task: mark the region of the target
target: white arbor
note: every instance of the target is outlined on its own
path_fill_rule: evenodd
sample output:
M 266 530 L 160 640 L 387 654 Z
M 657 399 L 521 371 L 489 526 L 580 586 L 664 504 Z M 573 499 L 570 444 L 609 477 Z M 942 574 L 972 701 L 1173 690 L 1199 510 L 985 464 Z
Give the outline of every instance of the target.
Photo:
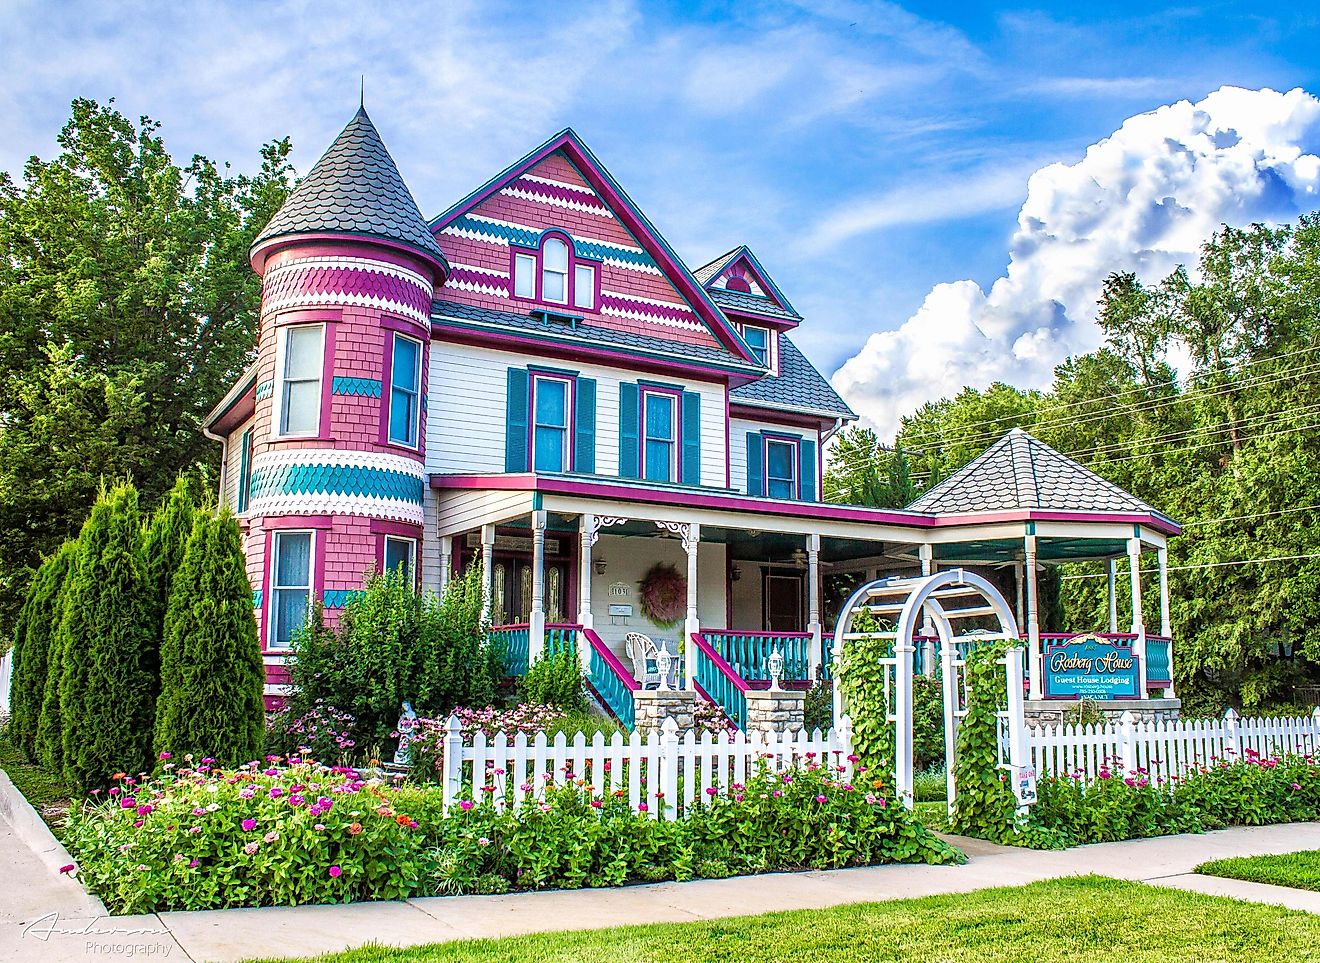
M 874 638 L 892 640 L 892 655 L 879 661 L 886 667 L 885 682 L 886 719 L 894 724 L 896 793 L 908 809 L 913 806 L 913 709 L 914 637 L 920 624 L 926 638 L 933 633 L 939 644 L 944 714 L 944 735 L 948 801 L 951 807 L 957 793 L 953 773 L 958 725 L 964 713 L 966 651 L 978 643 L 1006 638 L 1018 641 L 1018 628 L 1011 606 L 988 579 L 960 568 L 919 577 L 888 577 L 869 582 L 855 591 L 841 611 L 835 631 L 833 653 L 837 665 L 846 640 Z M 1020 725 L 1010 728 L 1021 731 L 1022 695 L 1021 649 L 1009 655 L 1009 716 L 1016 715 Z M 883 621 L 885 628 L 870 632 L 848 632 L 855 613 L 868 612 Z M 834 686 L 834 707 L 836 721 L 843 713 L 841 686 Z M 1021 765 L 1013 759 L 1013 745 L 1007 747 L 1011 765 Z M 932 659 L 926 658 L 926 672 L 933 675 Z M 997 628 L 985 628 L 987 621 Z

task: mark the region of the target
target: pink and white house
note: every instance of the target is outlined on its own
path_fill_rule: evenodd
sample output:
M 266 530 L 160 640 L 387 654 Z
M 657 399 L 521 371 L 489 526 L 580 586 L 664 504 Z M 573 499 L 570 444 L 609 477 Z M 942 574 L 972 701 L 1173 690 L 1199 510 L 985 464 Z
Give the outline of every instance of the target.
M 822 453 L 831 436 L 856 416 L 793 343 L 803 319 L 752 250 L 742 245 L 699 267 L 688 267 L 575 132 L 561 131 L 431 220 L 425 220 L 365 110 L 360 110 L 254 243 L 250 262 L 264 280 L 257 358 L 207 419 L 205 430 L 224 445 L 222 498 L 241 518 L 272 699 L 280 695 L 292 634 L 318 598 L 332 620 L 371 569 L 400 567 L 434 591 L 474 559 L 486 562 L 490 617 L 521 670 L 546 647 L 576 633 L 592 685 L 607 707 L 626 718 L 637 683 L 624 656 L 624 635 L 640 631 L 683 653 L 683 681 L 738 713 L 738 693 L 765 684 L 768 651 L 782 649 L 790 681 L 828 672 L 827 621 L 845 592 L 865 577 L 953 564 L 989 565 L 1017 591 L 1032 652 L 1043 651 L 1033 585 L 1039 564 L 1157 554 L 1164 570 L 1166 538 L 1179 530 L 1167 517 L 1022 433 L 1011 435 L 905 512 L 822 503 Z M 657 627 L 641 611 L 638 581 L 658 561 L 686 573 L 687 614 L 678 628 Z M 1167 603 L 1159 636 L 1147 634 L 1138 606 L 1128 633 L 1112 614 L 1110 634 L 1143 651 L 1144 685 L 1172 692 Z

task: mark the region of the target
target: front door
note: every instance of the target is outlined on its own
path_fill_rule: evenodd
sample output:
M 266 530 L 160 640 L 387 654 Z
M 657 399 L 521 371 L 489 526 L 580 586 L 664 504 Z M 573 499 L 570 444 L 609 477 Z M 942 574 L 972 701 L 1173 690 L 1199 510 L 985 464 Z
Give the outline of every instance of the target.
M 493 565 L 492 578 L 492 624 L 516 624 L 529 622 L 532 605 L 532 566 L 530 561 L 497 555 Z M 545 615 L 547 623 L 563 622 L 566 616 L 567 596 L 567 563 L 546 561 L 545 566 Z
M 782 574 L 770 572 L 766 574 L 764 589 L 765 609 L 764 618 L 765 630 L 771 632 L 804 632 L 803 607 L 803 577 L 799 574 Z

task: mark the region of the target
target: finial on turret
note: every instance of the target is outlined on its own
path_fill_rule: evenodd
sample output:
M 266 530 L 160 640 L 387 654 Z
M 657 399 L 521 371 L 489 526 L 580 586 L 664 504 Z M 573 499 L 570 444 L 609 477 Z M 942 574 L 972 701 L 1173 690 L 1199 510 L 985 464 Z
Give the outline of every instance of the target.
M 365 74 L 360 75 L 360 109 L 364 109 L 365 105 Z

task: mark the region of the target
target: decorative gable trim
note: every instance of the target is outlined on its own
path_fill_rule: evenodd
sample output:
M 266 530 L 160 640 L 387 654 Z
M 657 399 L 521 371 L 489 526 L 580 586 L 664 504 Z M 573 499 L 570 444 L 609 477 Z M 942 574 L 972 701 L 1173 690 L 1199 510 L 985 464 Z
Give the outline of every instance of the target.
M 592 204 L 587 193 L 561 183 L 545 184 L 546 178 L 533 179 L 523 176 L 544 158 L 561 150 L 602 202 L 638 242 L 639 248 L 634 252 L 619 246 L 600 243 L 598 251 L 590 250 L 595 242 L 578 238 L 581 254 L 609 262 L 612 257 L 627 259 L 614 262 L 634 270 L 651 270 L 666 277 L 693 309 L 695 317 L 710 330 L 713 336 L 739 360 L 755 363 L 750 350 L 731 323 L 661 235 L 603 165 L 570 127 L 554 136 L 433 219 L 429 227 L 434 234 L 471 232 L 480 239 L 499 237 L 507 230 L 531 231 L 526 226 L 500 223 L 466 213 L 504 188 L 553 192 L 564 204 Z M 533 238 L 504 237 L 503 242 L 527 245 Z
M 697 270 L 703 273 L 714 264 L 718 265 L 705 283 L 707 289 L 714 287 L 718 281 L 727 277 L 733 268 L 741 265 L 745 271 L 751 274 L 770 300 L 786 311 L 800 316 L 749 248 L 745 245 L 741 245 L 729 253 Z

